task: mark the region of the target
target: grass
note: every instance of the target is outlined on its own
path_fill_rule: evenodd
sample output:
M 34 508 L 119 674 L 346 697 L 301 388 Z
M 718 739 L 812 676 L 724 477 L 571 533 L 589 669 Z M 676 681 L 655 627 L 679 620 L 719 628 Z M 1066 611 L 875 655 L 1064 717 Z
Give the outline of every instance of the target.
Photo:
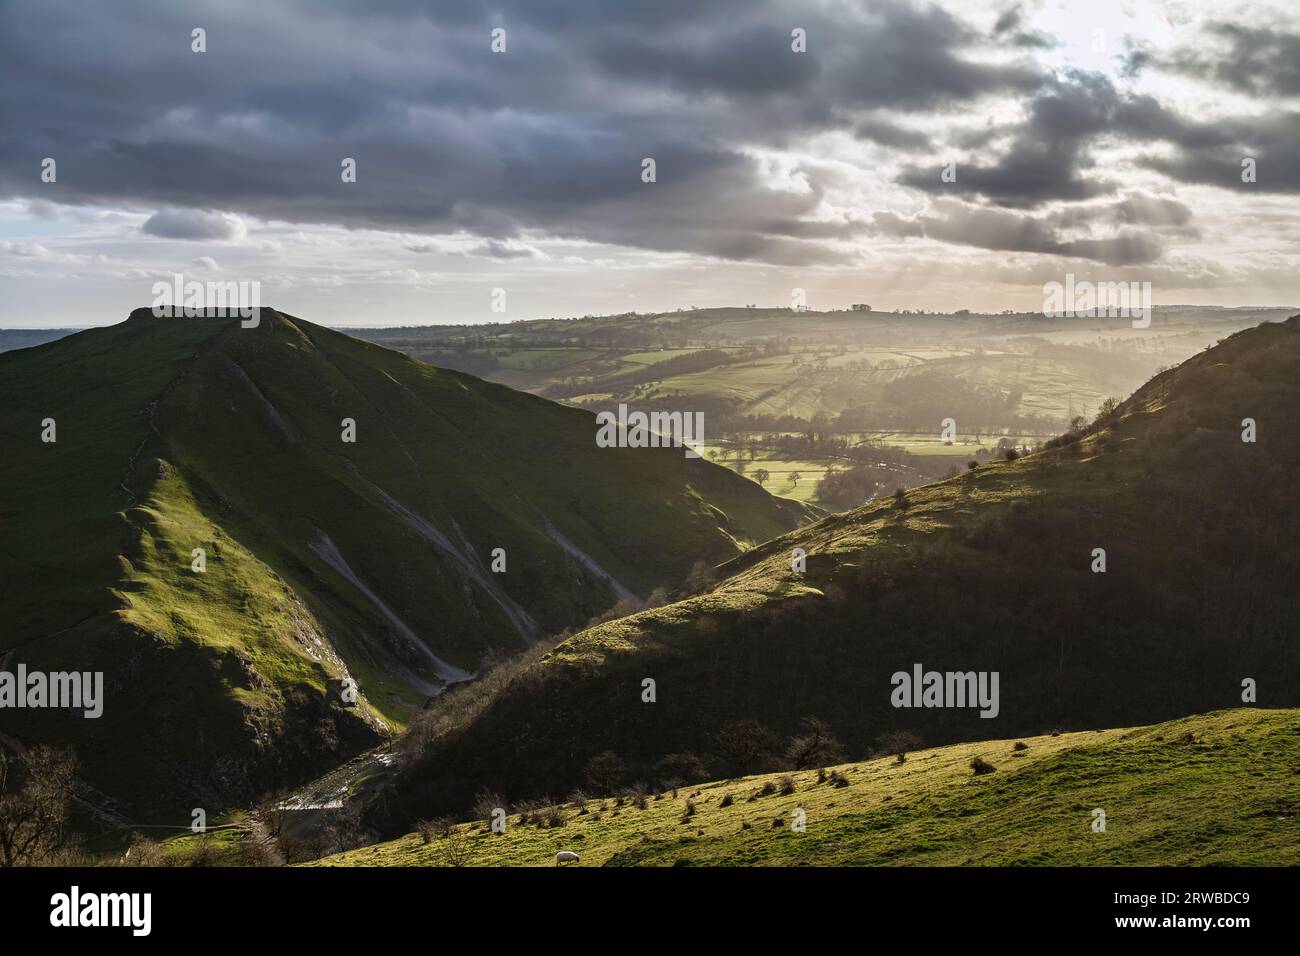
M 837 866 L 931 865 L 936 866 L 1123 866 L 1300 865 L 1300 710 L 1234 709 L 1150 726 L 987 741 L 923 750 L 908 755 L 904 764 L 889 756 L 832 768 L 849 782 L 839 788 L 813 770 L 793 773 L 794 793 L 781 794 L 782 773 L 691 786 L 647 801 L 645 810 L 607 797 L 562 807 L 563 827 L 520 826 L 512 813 L 505 835 L 492 834 L 482 823 L 460 824 L 451 840 L 463 848 L 464 866 L 550 866 L 561 848 L 578 851 L 582 865 Z M 448 838 L 436 837 L 427 845 L 414 833 L 399 839 L 326 858 L 321 864 L 339 866 L 448 866 Z M 969 767 L 975 756 L 987 760 L 996 770 L 976 777 Z M 1106 811 L 1106 832 L 1092 831 L 1093 809 Z M 797 808 L 806 814 L 806 832 L 791 831 Z M 769 782 L 777 792 L 753 800 Z M 685 820 L 688 801 L 695 811 Z

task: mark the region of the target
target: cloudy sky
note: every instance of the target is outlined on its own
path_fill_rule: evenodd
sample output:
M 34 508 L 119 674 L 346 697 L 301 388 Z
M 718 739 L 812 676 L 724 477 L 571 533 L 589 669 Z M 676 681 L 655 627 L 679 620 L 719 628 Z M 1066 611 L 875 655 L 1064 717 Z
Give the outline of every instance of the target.
M 152 283 L 178 272 L 197 280 L 260 281 L 263 303 L 331 325 L 467 322 L 720 305 L 789 305 L 792 288 L 805 288 L 810 307 L 1041 309 L 1043 283 L 1065 278 L 1151 281 L 1156 303 L 1300 304 L 1300 14 L 1292 2 L 1043 0 L 923 3 L 912 0 L 445 0 L 134 2 L 2 0 L 0 29 L 0 326 L 105 325 L 152 301 Z M 491 312 L 493 288 L 506 290 L 506 315 Z M 342 182 L 343 159 L 356 159 L 356 182 Z M 206 30 L 206 52 L 193 52 L 193 29 Z M 44 159 L 55 159 L 56 181 L 42 182 Z M 1244 158 L 1254 159 L 1255 182 L 1242 182 Z M 644 159 L 655 160 L 655 182 L 643 182 Z M 504 53 L 492 50 L 495 29 L 504 29 Z

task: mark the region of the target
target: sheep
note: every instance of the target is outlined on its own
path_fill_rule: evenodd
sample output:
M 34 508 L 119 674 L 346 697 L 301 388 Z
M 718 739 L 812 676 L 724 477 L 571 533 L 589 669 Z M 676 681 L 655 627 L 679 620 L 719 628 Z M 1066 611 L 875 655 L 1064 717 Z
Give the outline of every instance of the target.
M 566 862 L 571 862 L 576 863 L 580 862 L 579 854 L 572 851 L 564 850 L 557 853 L 555 858 L 557 867 Z

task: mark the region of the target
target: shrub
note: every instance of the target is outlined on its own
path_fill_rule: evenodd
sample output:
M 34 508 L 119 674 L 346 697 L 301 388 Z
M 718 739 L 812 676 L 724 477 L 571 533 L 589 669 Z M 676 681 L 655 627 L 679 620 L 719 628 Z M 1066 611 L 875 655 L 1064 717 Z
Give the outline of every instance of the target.
M 565 826 L 567 822 L 567 818 L 562 807 L 558 805 L 545 808 L 537 816 L 538 826 L 546 828 L 555 828 Z
M 796 790 L 796 784 L 794 778 L 789 775 L 785 775 L 780 778 L 780 790 L 781 794 L 786 795 L 793 794 Z
M 503 808 L 507 805 L 504 797 L 499 793 L 487 790 L 480 790 L 474 800 L 472 809 L 475 818 L 490 824 L 494 811 L 499 808 Z
M 982 758 L 977 756 L 970 761 L 970 766 L 975 775 L 983 775 L 991 773 L 995 771 L 995 767 Z
M 922 740 L 917 734 L 909 730 L 893 730 L 880 734 L 877 739 L 877 743 L 883 753 L 896 755 L 898 764 L 904 763 L 908 752 L 918 749 L 922 746 Z

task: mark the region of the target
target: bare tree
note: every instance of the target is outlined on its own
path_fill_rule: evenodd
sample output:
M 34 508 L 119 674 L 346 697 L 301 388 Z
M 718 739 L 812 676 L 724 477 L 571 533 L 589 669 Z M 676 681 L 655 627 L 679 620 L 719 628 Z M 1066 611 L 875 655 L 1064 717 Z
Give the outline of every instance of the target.
M 844 762 L 844 749 L 826 722 L 815 717 L 806 717 L 801 720 L 801 732 L 790 741 L 786 751 L 787 760 L 797 769 L 807 769 L 832 765 Z
M 23 766 L 19 769 L 16 759 L 0 753 L 0 866 L 11 867 L 36 865 L 49 860 L 65 847 L 65 834 L 76 785 L 76 759 L 70 751 L 38 746 L 32 749 Z
M 766 728 L 754 720 L 747 719 L 732 722 L 722 727 L 717 734 L 717 750 L 727 763 L 729 770 L 741 776 L 761 770 L 770 759 L 778 744 L 777 738 Z

